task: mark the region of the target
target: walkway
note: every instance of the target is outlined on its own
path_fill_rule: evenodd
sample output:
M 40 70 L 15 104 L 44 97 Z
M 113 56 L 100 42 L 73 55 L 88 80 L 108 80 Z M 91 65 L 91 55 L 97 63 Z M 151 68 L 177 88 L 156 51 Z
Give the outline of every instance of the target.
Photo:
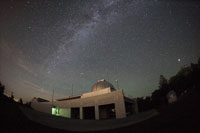
M 28 108 L 20 107 L 21 111 L 31 120 L 41 124 L 44 125 L 55 128 L 62 129 L 70 131 L 89 131 L 106 130 L 124 127 L 135 124 L 148 119 L 156 115 L 158 115 L 158 113 L 156 110 L 152 110 L 140 113 L 137 114 L 129 117 L 120 119 L 102 120 L 86 120 L 72 119 L 68 119 L 64 117 L 60 117 L 36 111 Z

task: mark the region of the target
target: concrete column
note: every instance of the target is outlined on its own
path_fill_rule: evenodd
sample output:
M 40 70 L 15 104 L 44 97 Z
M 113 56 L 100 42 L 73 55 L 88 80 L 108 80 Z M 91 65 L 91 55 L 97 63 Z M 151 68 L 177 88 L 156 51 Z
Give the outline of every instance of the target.
M 98 120 L 99 120 L 99 109 L 98 105 L 95 105 L 95 119 Z
M 80 107 L 80 119 L 83 119 L 83 107 Z
M 138 111 L 138 108 L 137 99 L 135 99 L 134 101 L 135 105 L 134 103 L 135 108 L 135 112 L 137 115 Z
M 116 96 L 117 100 L 116 98 L 115 107 L 116 118 L 122 118 L 126 117 L 126 113 L 125 104 L 124 96 L 122 90 L 120 90 L 118 94 Z
M 117 120 L 118 118 L 122 118 L 126 117 L 126 115 L 125 104 L 122 102 L 117 102 L 119 103 L 115 103 L 115 110 Z

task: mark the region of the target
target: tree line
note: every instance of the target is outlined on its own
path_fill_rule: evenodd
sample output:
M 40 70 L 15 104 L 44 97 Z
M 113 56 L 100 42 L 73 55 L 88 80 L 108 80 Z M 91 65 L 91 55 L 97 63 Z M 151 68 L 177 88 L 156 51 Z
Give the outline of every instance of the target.
M 138 103 L 138 107 L 140 111 L 144 111 L 153 108 L 158 108 L 162 106 L 164 106 L 168 104 L 167 94 L 171 91 L 175 92 L 178 99 L 180 99 L 186 95 L 194 91 L 199 94 L 200 90 L 200 58 L 199 58 L 197 63 L 192 63 L 188 66 L 185 66 L 181 68 L 180 69 L 177 73 L 168 80 L 162 75 L 160 75 L 159 84 L 158 89 L 152 92 L 152 95 L 145 98 L 137 98 Z
M 10 98 L 9 96 L 8 98 L 5 94 L 4 96 L 5 87 L 0 81 L 0 102 L 1 104 L 8 103 L 12 103 L 17 104 L 31 108 L 29 107 L 31 107 L 31 103 L 29 102 L 24 103 L 22 99 L 21 97 L 17 103 L 14 99 L 14 95 L 12 91 Z

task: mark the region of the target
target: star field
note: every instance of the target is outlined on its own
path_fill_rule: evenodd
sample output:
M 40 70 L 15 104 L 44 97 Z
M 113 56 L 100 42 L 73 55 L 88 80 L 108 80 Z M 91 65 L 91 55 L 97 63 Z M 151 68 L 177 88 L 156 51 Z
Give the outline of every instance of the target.
M 151 95 L 152 91 L 158 88 L 158 80 L 161 73 L 168 78 L 173 75 L 184 65 L 188 65 L 192 62 L 196 62 L 200 54 L 200 18 L 199 14 L 200 10 L 200 2 L 196 1 L 138 0 L 99 0 L 95 1 L 89 0 L 56 0 L 23 0 L 25 1 L 10 0 L 10 1 L 0 1 L 0 81 L 7 86 L 6 92 L 10 94 L 12 91 L 17 97 L 29 100 L 36 96 L 51 99 L 52 91 L 54 88 L 56 97 L 66 96 L 71 94 L 71 86 L 74 85 L 74 94 L 79 94 L 90 91 L 93 84 L 98 80 L 103 78 L 107 80 L 107 72 L 109 75 L 109 81 L 117 88 L 115 80 L 119 80 L 119 87 L 123 89 L 125 93 L 131 96 L 136 97 Z

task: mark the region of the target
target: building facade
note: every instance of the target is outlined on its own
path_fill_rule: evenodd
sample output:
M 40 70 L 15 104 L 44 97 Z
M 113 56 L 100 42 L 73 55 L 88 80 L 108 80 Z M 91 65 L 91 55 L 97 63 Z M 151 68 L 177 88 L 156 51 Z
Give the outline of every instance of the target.
M 36 99 L 38 98 L 34 98 L 31 103 L 32 108 L 39 111 L 54 115 L 75 119 L 96 119 L 94 120 L 108 119 L 123 118 L 137 113 L 138 111 L 137 105 L 137 101 L 125 96 L 124 95 L 122 89 L 116 90 L 112 84 L 105 80 L 101 80 L 99 81 L 93 85 L 91 92 L 80 94 L 82 95 L 73 96 L 69 96 L 65 98 L 55 100 L 50 102 L 48 101 L 41 102 Z

